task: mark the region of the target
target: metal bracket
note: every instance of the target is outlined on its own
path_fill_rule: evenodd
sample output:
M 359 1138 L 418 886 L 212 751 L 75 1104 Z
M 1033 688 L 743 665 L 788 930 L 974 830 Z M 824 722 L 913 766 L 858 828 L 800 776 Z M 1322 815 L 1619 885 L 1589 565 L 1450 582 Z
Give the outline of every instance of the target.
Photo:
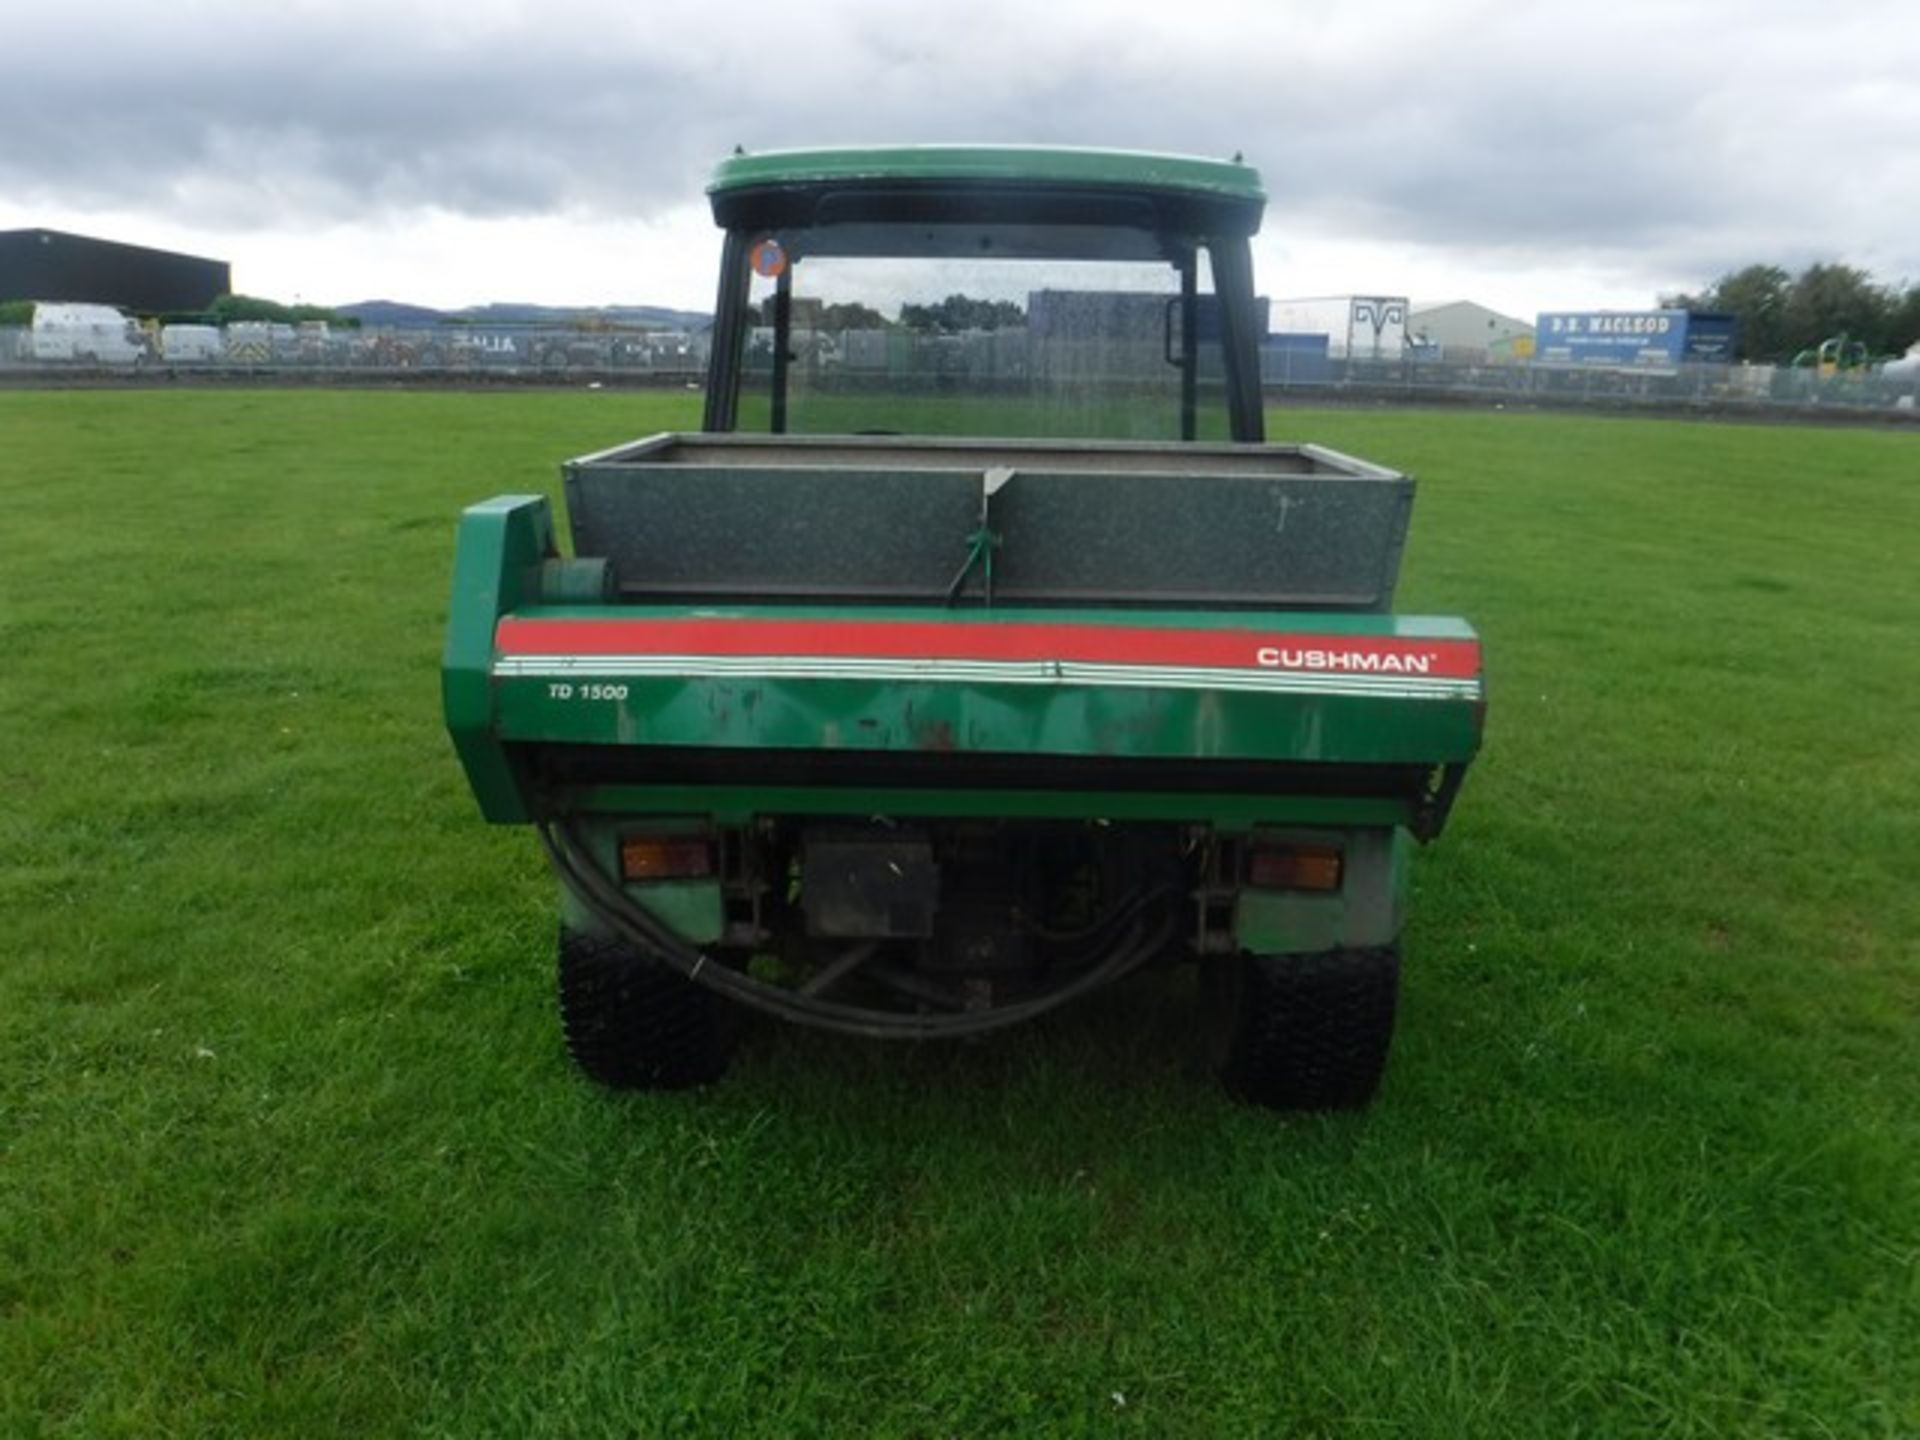
M 991 608 L 993 601 L 993 552 L 1001 546 L 1002 538 L 992 527 L 991 503 L 993 496 L 1013 480 L 1017 472 L 1013 467 L 994 466 L 982 472 L 978 526 L 967 536 L 968 554 L 949 586 L 946 595 L 946 604 L 951 605 L 957 600 L 970 574 L 978 567 L 982 574 L 985 606 Z

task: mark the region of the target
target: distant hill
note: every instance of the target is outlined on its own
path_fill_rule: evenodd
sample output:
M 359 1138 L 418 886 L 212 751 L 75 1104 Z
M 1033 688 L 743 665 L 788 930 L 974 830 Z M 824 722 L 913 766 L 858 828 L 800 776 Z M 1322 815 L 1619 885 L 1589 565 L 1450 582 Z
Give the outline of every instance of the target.
M 387 328 L 427 328 L 450 323 L 565 326 L 588 320 L 598 323 L 630 325 L 661 329 L 690 330 L 706 327 L 712 318 L 706 313 L 643 305 L 620 305 L 596 307 L 560 307 L 513 303 L 492 303 L 448 311 L 387 300 L 372 300 L 333 307 L 338 315 L 359 319 L 363 326 Z
M 336 314 L 344 318 L 359 319 L 363 325 L 390 328 L 422 328 L 444 324 L 446 318 L 442 312 L 428 308 L 383 300 L 376 300 L 332 307 Z

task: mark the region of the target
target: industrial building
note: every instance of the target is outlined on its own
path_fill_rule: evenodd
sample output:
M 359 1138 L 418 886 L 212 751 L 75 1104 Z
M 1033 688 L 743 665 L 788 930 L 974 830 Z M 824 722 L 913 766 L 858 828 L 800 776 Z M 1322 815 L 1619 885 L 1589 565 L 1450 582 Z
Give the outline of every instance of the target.
M 182 315 L 200 313 L 232 289 L 229 262 L 45 229 L 0 231 L 0 301 L 89 302 L 113 306 L 143 316 Z
M 1525 359 L 1532 354 L 1535 332 L 1533 325 L 1470 300 L 1413 304 L 1407 324 L 1408 334 L 1422 349 L 1444 360 L 1474 363 L 1490 360 Z

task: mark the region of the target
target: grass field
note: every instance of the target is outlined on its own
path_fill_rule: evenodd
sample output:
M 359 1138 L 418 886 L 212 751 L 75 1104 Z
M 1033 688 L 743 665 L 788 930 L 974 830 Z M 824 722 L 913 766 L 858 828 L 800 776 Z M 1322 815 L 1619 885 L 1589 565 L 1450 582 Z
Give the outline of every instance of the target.
M 1920 435 L 1517 416 L 1282 412 L 1273 425 L 1421 475 L 1400 608 L 1471 616 L 1491 656 L 1490 741 L 1443 842 L 1420 858 L 1399 1045 L 1378 1105 L 1361 1116 L 1285 1120 L 1233 1107 L 1187 1070 L 1182 992 L 1153 980 L 982 1046 L 910 1049 L 760 1028 L 725 1085 L 689 1098 L 617 1098 L 577 1080 L 562 1055 L 550 994 L 552 895 L 532 835 L 480 824 L 439 726 L 436 668 L 454 515 L 470 499 L 550 484 L 558 457 L 695 418 L 684 395 L 0 393 L 0 1434 L 165 1436 L 884 1435 L 1910 1437 L 1920 1427 Z

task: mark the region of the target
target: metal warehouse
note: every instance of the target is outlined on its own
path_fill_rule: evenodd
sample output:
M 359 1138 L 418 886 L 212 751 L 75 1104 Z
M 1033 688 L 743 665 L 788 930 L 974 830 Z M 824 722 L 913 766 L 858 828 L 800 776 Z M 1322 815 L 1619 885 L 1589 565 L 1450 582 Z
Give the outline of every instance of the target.
M 0 301 L 16 300 L 101 303 L 146 315 L 183 314 L 201 312 L 232 289 L 229 262 L 45 229 L 0 231 Z
M 1437 349 L 1441 358 L 1474 363 L 1483 359 L 1525 359 L 1533 353 L 1534 325 L 1469 300 L 1412 305 L 1408 321 L 1409 332 L 1423 344 Z

